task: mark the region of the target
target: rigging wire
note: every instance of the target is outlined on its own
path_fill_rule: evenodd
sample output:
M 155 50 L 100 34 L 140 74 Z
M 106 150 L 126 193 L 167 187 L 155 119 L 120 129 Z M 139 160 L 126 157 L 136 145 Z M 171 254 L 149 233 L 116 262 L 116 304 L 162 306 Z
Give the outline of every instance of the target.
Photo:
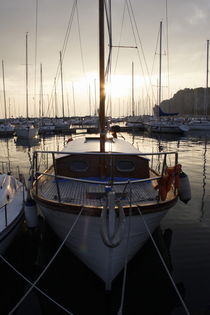
M 34 77 L 34 117 L 36 117 L 36 86 L 37 70 L 37 44 L 38 28 L 38 0 L 36 0 L 36 7 L 35 24 L 35 59 L 34 63 L 35 61 Z
M 124 5 L 122 19 L 120 33 L 118 44 L 118 46 L 116 60 L 114 71 L 115 74 L 116 72 L 117 64 L 119 56 L 119 52 L 121 43 L 122 35 L 123 27 L 125 16 L 126 0 L 125 0 Z
M 167 0 L 166 1 L 166 41 L 167 57 L 167 64 L 168 80 L 168 98 L 170 98 L 170 71 L 169 66 L 170 68 L 169 61 L 169 44 L 168 29 L 168 5 Z
M 130 20 L 132 30 L 136 47 L 134 48 L 137 48 L 137 54 L 139 61 L 145 84 L 146 93 L 149 98 L 149 87 L 146 81 L 146 78 L 144 69 L 137 42 L 137 38 L 138 40 L 143 58 L 144 63 L 146 68 L 146 72 L 149 78 L 149 83 L 152 93 L 152 97 L 155 99 L 154 93 L 149 72 L 148 66 L 146 60 L 145 54 L 143 48 L 142 42 L 140 36 L 133 8 L 130 0 L 125 0 L 124 5 L 121 24 L 120 35 L 118 43 L 118 47 L 116 59 L 115 63 L 114 74 L 116 71 L 117 65 L 119 57 L 119 50 L 121 46 L 120 44 L 122 39 L 122 37 L 123 27 L 125 19 L 125 11 L 127 7 L 127 9 Z
M 144 62 L 146 69 L 147 74 L 149 79 L 152 95 L 155 100 L 155 98 L 154 91 L 152 85 L 151 78 L 149 74 L 149 71 L 145 55 L 143 48 L 143 46 L 138 29 L 138 27 L 136 21 L 135 15 L 132 7 L 131 0 L 126 0 L 126 4 L 127 3 L 129 2 L 131 14 L 132 14 L 133 19 L 136 31 L 138 40 L 139 40 L 141 50 Z M 145 83 L 146 89 L 149 96 L 148 89 L 146 83 L 146 81 Z M 140 59 L 140 55 L 138 51 L 138 55 Z M 144 79 L 145 81 L 145 76 L 144 75 Z M 127 5 L 128 7 L 128 4 Z
M 10 315 L 14 313 L 14 312 L 24 300 L 32 290 L 32 289 L 36 287 L 36 285 L 38 282 L 42 277 L 48 269 L 57 256 L 60 251 L 64 245 L 66 241 L 70 235 L 78 221 L 82 213 L 83 209 L 83 207 L 82 207 L 79 213 L 74 222 L 70 228 L 68 232 L 62 242 L 58 248 L 55 253 L 50 260 L 43 270 L 34 282 L 32 286 L 31 286 L 17 303 L 12 309 L 9 313 L 8 315 Z
M 62 57 L 62 61 L 63 61 L 65 54 L 69 37 L 71 30 L 73 22 L 74 15 L 76 10 L 77 2 L 77 0 L 74 0 L 74 2 L 71 11 L 67 27 L 65 35 L 64 40 L 61 51 Z M 58 62 L 55 78 L 53 85 L 52 91 L 51 92 L 50 99 L 47 110 L 47 113 L 49 113 L 53 98 L 54 90 L 54 84 L 56 84 L 56 81 L 60 73 L 60 61 Z
M 78 7 L 77 0 L 76 1 L 76 13 L 78 28 L 79 41 L 80 47 L 81 58 L 82 64 L 82 68 L 85 75 L 86 73 L 85 69 L 84 56 L 82 46 L 81 33 L 80 29 L 81 29 L 79 20 L 79 16 Z

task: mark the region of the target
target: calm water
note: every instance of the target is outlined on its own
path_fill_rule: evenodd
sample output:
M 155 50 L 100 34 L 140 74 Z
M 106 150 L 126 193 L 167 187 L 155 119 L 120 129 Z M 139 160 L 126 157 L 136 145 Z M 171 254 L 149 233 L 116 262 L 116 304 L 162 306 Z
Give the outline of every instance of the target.
M 165 151 L 172 151 L 177 150 L 179 154 L 179 161 L 190 178 L 192 194 L 192 199 L 187 205 L 179 201 L 175 207 L 171 209 L 161 224 L 161 230 L 156 231 L 156 239 L 161 248 L 175 282 L 191 314 L 196 315 L 210 314 L 210 214 L 209 210 L 210 200 L 210 135 L 204 133 L 190 134 L 185 137 L 149 137 L 145 133 L 131 134 L 123 133 L 124 137 L 135 145 L 143 152 L 150 152 L 161 149 Z M 117 314 L 121 297 L 122 273 L 114 281 L 111 293 L 105 293 L 102 282 L 64 248 L 47 272 L 39 283 L 40 287 L 49 295 L 76 315 L 88 314 L 107 315 Z M 141 314 L 145 315 L 168 314 L 180 315 L 186 313 L 181 305 L 156 252 L 149 241 L 129 265 L 123 314 Z M 24 230 L 17 238 L 5 255 L 10 262 L 31 280 L 35 279 L 52 256 L 60 242 L 40 218 L 41 228 L 41 235 Z M 10 160 L 12 165 L 19 168 L 25 176 L 29 176 L 30 162 L 33 151 L 37 149 L 54 150 L 61 149 L 68 138 L 63 136 L 52 136 L 33 143 L 19 143 L 12 139 L 0 139 L 0 162 Z M 25 282 L 1 261 L 0 265 L 1 285 L 1 298 L 0 314 L 7 314 L 22 296 L 28 287 Z M 46 298 L 34 291 L 20 307 L 15 314 L 66 314 L 61 310 Z

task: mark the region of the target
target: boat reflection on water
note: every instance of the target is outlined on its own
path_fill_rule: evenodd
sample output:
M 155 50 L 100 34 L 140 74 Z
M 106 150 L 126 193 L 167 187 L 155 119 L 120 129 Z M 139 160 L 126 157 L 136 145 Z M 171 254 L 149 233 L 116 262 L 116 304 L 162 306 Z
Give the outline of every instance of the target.
M 28 148 L 36 146 L 38 146 L 40 142 L 40 138 L 37 137 L 33 138 L 18 138 L 18 137 L 14 139 L 15 145 L 16 143 L 17 148 L 19 147 Z
M 202 221 L 204 217 L 206 212 L 205 209 L 205 200 L 206 190 L 207 176 L 206 172 L 207 154 L 207 150 L 208 140 L 205 136 L 204 142 L 203 159 L 203 180 L 202 185 L 203 191 L 201 201 L 201 216 L 200 220 Z
M 159 141 L 168 141 L 166 142 L 173 141 L 178 141 L 182 140 L 187 139 L 185 135 L 177 134 L 162 134 L 152 133 L 154 134 L 149 134 L 147 135 L 151 138 L 157 139 Z

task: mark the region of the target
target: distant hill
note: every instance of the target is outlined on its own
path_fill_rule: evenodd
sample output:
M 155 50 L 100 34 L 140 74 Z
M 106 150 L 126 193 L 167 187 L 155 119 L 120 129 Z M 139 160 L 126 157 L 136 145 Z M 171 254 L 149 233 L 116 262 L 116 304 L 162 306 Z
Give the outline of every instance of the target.
M 188 114 L 195 115 L 204 115 L 204 95 L 206 88 L 199 87 L 199 88 L 192 89 L 188 88 L 181 90 L 174 94 L 174 96 L 170 99 L 162 101 L 160 105 L 163 111 L 171 113 L 175 112 L 179 112 L 179 114 L 183 114 L 184 115 Z M 210 88 L 208 88 L 207 95 L 207 114 L 210 115 Z

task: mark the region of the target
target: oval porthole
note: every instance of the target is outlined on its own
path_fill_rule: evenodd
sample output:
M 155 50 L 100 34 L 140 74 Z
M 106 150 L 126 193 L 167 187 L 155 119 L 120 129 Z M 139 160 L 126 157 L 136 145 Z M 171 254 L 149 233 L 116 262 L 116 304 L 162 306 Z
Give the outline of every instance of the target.
M 116 164 L 116 167 L 118 171 L 125 172 L 130 172 L 135 170 L 135 165 L 133 161 L 127 160 L 118 160 Z
M 71 161 L 70 165 L 70 169 L 73 171 L 78 172 L 83 172 L 88 170 L 88 165 L 87 161 L 83 160 L 73 160 L 75 161 Z

